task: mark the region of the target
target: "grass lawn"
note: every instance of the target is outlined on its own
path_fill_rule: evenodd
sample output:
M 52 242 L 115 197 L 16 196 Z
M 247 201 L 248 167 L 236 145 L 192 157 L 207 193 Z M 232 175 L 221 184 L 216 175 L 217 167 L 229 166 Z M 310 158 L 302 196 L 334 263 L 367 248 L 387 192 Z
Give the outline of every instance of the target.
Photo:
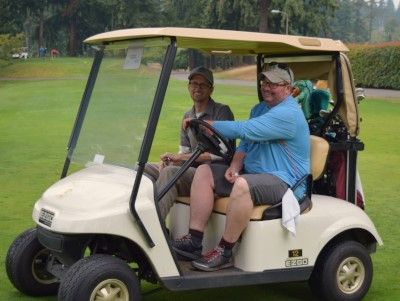
M 0 77 L 15 78 L 62 78 L 69 77 L 67 78 L 80 77 L 86 79 L 92 63 L 92 59 L 87 57 L 81 58 L 61 58 L 53 59 L 47 58 L 43 59 L 37 58 L 31 58 L 27 60 L 21 60 L 13 61 L 12 64 L 6 65 L 4 61 L 2 66 L 0 63 Z
M 31 216 L 33 205 L 47 187 L 59 179 L 66 152 L 66 147 L 85 84 L 84 75 L 88 68 L 79 63 L 79 59 L 67 59 L 66 62 L 77 65 L 72 78 L 52 80 L 0 81 L 0 205 L 2 209 L 0 213 L 0 300 L 56 300 L 56 297 L 32 298 L 20 294 L 9 282 L 5 272 L 4 261 L 9 246 L 18 234 L 28 228 L 34 226 Z M 359 154 L 359 168 L 367 200 L 366 211 L 374 222 L 385 244 L 372 257 L 374 264 L 374 277 L 371 289 L 364 300 L 400 300 L 400 273 L 398 267 L 399 262 L 397 252 L 400 247 L 399 235 L 400 198 L 398 194 L 400 175 L 400 160 L 398 134 L 400 107 L 400 100 L 385 100 L 369 99 L 359 106 L 363 119 L 361 126 L 361 138 L 365 144 L 365 150 Z M 174 293 L 161 290 L 144 296 L 142 300 L 249 300 L 308 300 L 312 298 L 307 283 L 282 284 L 231 288 Z M 177 147 L 179 127 L 182 114 L 190 105 L 185 82 L 173 81 L 166 98 L 165 109 L 161 116 L 156 139 L 163 142 L 157 144 L 152 151 L 151 159 L 155 161 L 160 153 L 166 151 L 175 151 Z M 254 88 L 235 86 L 221 85 L 216 87 L 215 99 L 231 105 L 237 119 L 246 118 L 250 107 L 256 100 Z M 144 283 L 143 292 L 149 292 L 157 286 Z M 0 70 L 0 77 L 10 77 L 9 73 Z M 27 71 L 20 77 L 30 77 Z M 53 64 L 51 60 L 42 64 Z M 41 64 L 39 60 L 31 64 Z M 68 74 L 61 70 L 59 74 Z M 41 78 L 48 75 L 36 75 Z

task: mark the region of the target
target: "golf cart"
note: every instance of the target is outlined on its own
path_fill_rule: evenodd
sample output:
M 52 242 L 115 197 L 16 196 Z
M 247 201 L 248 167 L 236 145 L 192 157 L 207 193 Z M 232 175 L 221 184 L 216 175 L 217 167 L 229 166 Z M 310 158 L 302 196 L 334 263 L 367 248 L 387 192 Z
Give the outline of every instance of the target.
M 90 37 L 85 41 L 94 51 L 94 60 L 68 145 L 67 155 L 60 180 L 48 188 L 34 206 L 33 216 L 36 226 L 17 237 L 10 247 L 5 261 L 8 278 L 19 291 L 34 296 L 58 294 L 58 300 L 140 300 L 140 280 L 156 283 L 172 291 L 308 280 L 317 298 L 329 300 L 360 300 L 367 292 L 371 284 L 373 270 L 370 255 L 382 241 L 372 222 L 363 210 L 362 190 L 357 175 L 357 153 L 364 148 L 358 137 L 360 117 L 349 63 L 345 53 L 349 50 L 340 41 L 307 37 L 221 30 L 177 28 L 140 28 L 107 32 Z M 268 62 L 285 62 L 293 69 L 296 79 L 324 80 L 332 96 L 328 107 L 317 107 L 318 115 L 309 120 L 311 132 L 311 170 L 307 182 L 307 194 L 301 200 L 301 213 L 297 221 L 295 236 L 282 227 L 280 206 L 260 206 L 255 208 L 250 222 L 234 250 L 234 267 L 210 273 L 192 269 L 189 262 L 180 260 L 171 247 L 170 239 L 187 233 L 190 198 L 179 197 L 166 222 L 160 220 L 157 202 L 202 152 L 209 151 L 229 161 L 232 150 L 218 133 L 211 135 L 201 122 L 192 122 L 190 126 L 196 133 L 199 143 L 192 156 L 160 192 L 156 193 L 154 186 L 155 180 L 145 169 L 162 112 L 175 109 L 163 105 L 178 48 L 199 50 L 206 55 L 251 55 L 256 63 L 255 74 L 259 74 Z M 203 253 L 215 246 L 222 234 L 228 198 L 215 200 L 214 210 L 205 232 Z M 261 101 L 259 81 L 253 86 Z
M 18 49 L 14 49 L 14 50 L 11 56 L 14 59 L 27 59 L 29 56 L 28 52 L 28 48 L 26 47 L 22 47 Z

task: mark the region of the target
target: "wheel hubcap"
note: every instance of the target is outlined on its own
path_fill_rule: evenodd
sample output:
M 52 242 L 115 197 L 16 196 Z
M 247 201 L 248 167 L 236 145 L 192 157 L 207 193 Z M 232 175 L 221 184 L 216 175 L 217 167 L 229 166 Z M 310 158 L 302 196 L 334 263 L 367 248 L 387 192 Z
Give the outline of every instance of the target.
M 357 291 L 361 286 L 364 281 L 365 277 L 365 269 L 363 264 L 359 258 L 353 257 L 348 257 L 342 261 L 337 272 L 337 279 L 339 288 L 342 292 L 347 294 L 351 294 Z
M 50 254 L 49 250 L 44 249 L 40 251 L 39 251 L 33 259 L 32 264 L 32 274 L 36 281 L 43 284 L 48 284 L 55 283 L 58 279 L 53 275 L 48 272 L 47 273 L 46 267 Z
M 121 281 L 117 279 L 107 279 L 98 284 L 92 293 L 90 297 L 90 301 L 129 301 L 129 294 L 127 286 Z

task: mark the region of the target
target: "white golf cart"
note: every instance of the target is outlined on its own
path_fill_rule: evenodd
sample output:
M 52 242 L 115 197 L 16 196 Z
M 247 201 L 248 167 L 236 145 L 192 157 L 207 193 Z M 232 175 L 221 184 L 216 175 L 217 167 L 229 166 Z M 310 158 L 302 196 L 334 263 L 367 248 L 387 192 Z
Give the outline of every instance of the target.
M 37 226 L 22 233 L 12 244 L 7 254 L 6 268 L 9 279 L 16 288 L 25 294 L 34 296 L 58 294 L 58 300 L 140 300 L 140 280 L 157 283 L 172 291 L 308 280 L 317 298 L 329 300 L 360 300 L 367 292 L 371 284 L 373 271 L 370 255 L 382 241 L 373 224 L 363 210 L 362 192 L 357 180 L 357 152 L 363 149 L 363 143 L 358 140 L 359 120 L 358 105 L 349 64 L 345 54 L 348 50 L 340 41 L 306 37 L 220 30 L 177 28 L 144 28 L 113 31 L 96 35 L 84 41 L 94 48 L 94 61 L 69 142 L 67 156 L 60 180 L 45 191 L 34 207 L 33 218 Z M 312 170 L 308 178 L 308 193 L 301 201 L 301 214 L 298 218 L 295 237 L 281 226 L 281 206 L 255 208 L 251 221 L 234 250 L 234 267 L 211 273 L 193 270 L 188 262 L 181 261 L 171 248 L 170 239 L 185 234 L 188 228 L 189 198 L 180 197 L 170 212 L 166 227 L 159 217 L 157 202 L 201 152 L 208 150 L 229 159 L 232 150 L 220 146 L 224 139 L 207 136 L 209 132 L 200 130 L 203 125 L 195 122 L 191 125 L 198 135 L 199 145 L 193 155 L 164 189 L 156 195 L 153 178 L 144 171 L 148 160 L 160 115 L 168 85 L 178 48 L 195 49 L 205 54 L 253 56 L 259 73 L 268 61 L 287 63 L 294 71 L 296 79 L 325 80 L 333 98 L 328 108 L 317 108 L 318 116 L 309 121 L 312 134 Z M 226 206 L 229 198 L 216 200 L 214 211 L 205 233 L 204 252 L 216 245 L 223 230 Z M 258 80 L 254 85 L 260 96 Z
M 14 50 L 11 56 L 14 59 L 24 59 L 26 60 L 29 56 L 28 52 L 28 48 L 26 47 L 22 47 L 16 50 L 14 48 Z

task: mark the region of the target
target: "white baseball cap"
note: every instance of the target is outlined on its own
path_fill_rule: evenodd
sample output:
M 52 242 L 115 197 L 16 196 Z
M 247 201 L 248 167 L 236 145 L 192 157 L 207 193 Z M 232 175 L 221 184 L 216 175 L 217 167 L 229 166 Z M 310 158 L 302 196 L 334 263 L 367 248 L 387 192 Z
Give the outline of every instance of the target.
M 260 79 L 262 80 L 266 78 L 267 79 L 272 83 L 275 83 L 286 82 L 291 86 L 293 85 L 294 81 L 294 76 L 293 72 L 289 67 L 288 65 L 280 63 L 278 63 L 272 62 L 274 63 L 269 63 L 267 66 L 267 70 L 261 73 L 260 75 Z

